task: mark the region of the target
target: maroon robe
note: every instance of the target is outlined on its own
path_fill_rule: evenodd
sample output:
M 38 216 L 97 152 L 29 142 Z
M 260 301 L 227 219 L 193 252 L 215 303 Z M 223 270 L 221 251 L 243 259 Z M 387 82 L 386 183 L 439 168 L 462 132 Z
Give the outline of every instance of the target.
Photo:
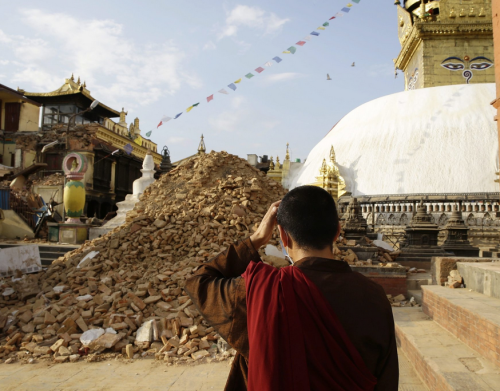
M 261 262 L 251 262 L 242 276 L 246 282 L 247 316 L 249 343 L 248 376 L 248 391 L 272 391 L 276 390 L 303 391 L 373 391 L 377 380 L 369 371 L 358 352 L 349 339 L 333 310 L 317 287 L 297 267 L 289 266 L 279 270 Z
M 399 374 L 394 325 L 391 307 L 381 287 L 360 274 L 353 271 L 345 262 L 319 258 L 305 258 L 294 264 L 319 291 L 330 306 L 348 337 L 370 372 L 378 380 L 374 390 L 397 391 Z M 248 238 L 234 245 L 200 268 L 194 276 L 186 282 L 185 289 L 203 316 L 238 353 L 233 363 L 226 386 L 225 391 L 239 391 L 247 389 L 248 377 L 249 341 L 247 321 L 247 302 L 245 280 L 241 277 L 251 260 L 260 261 L 260 257 Z M 307 358 L 314 355 L 316 346 L 307 346 L 306 353 Z M 311 389 L 315 389 L 314 384 L 310 384 Z

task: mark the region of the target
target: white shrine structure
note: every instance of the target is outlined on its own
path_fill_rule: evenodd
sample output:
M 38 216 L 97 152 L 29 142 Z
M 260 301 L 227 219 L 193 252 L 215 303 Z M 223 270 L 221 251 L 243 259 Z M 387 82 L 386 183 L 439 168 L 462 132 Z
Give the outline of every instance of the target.
M 133 209 L 135 205 L 139 200 L 140 195 L 143 194 L 146 188 L 155 181 L 154 176 L 155 173 L 154 168 L 154 162 L 153 157 L 149 151 L 148 152 L 143 162 L 143 167 L 141 170 L 143 176 L 133 182 L 133 193 L 126 196 L 125 200 L 116 204 L 118 208 L 116 216 L 100 227 L 90 228 L 89 239 L 92 240 L 102 236 L 114 229 L 124 224 L 126 220 L 126 214 Z

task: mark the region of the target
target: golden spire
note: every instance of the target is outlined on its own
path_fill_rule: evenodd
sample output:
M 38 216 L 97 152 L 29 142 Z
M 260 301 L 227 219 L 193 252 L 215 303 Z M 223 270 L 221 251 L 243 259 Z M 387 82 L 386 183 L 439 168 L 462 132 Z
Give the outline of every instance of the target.
M 275 166 L 272 155 L 270 158 L 270 164 L 269 166 L 270 170 L 274 170 L 275 168 Z
M 280 161 L 279 160 L 279 156 L 277 156 L 276 159 L 276 168 L 278 171 L 281 167 Z
M 289 160 L 288 161 L 290 160 L 289 149 L 289 143 L 287 143 L 286 152 L 285 160 Z
M 323 159 L 322 165 L 320 169 L 320 174 L 324 176 L 326 175 L 328 171 L 326 161 L 326 159 Z
M 73 72 L 70 79 L 72 81 L 74 81 L 74 77 Z
M 198 154 L 205 154 L 206 152 L 206 147 L 204 141 L 204 137 L 202 133 L 200 143 L 198 149 Z
M 86 88 L 86 82 L 84 80 L 83 84 L 83 87 Z
M 330 161 L 333 163 L 337 162 L 336 161 L 336 157 L 333 145 L 331 146 L 330 155 Z
M 79 84 L 81 84 L 80 79 L 80 77 L 78 76 L 77 84 L 81 85 Z

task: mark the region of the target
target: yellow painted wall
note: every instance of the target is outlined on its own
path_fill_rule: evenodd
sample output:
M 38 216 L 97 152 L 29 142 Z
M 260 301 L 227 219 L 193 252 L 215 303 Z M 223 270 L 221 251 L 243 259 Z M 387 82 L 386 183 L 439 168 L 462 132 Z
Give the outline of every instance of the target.
M 38 131 L 39 127 L 39 119 L 40 107 L 37 106 L 30 103 L 25 102 L 21 104 L 19 127 L 18 131 Z M 0 129 L 4 130 L 5 124 L 5 103 L 18 103 L 23 101 L 11 95 L 0 91 L 0 99 L 2 102 L 1 112 L 2 110 L 1 118 Z

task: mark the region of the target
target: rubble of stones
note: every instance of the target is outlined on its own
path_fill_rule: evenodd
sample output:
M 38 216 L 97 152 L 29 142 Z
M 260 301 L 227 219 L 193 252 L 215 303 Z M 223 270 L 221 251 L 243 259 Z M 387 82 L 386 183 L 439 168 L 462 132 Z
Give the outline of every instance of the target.
M 47 359 L 57 362 L 93 361 L 114 357 L 133 359 L 149 356 L 166 361 L 169 365 L 197 361 L 225 360 L 236 353 L 201 316 L 184 290 L 185 281 L 195 273 L 199 267 L 236 241 L 246 238 L 257 228 L 271 203 L 282 198 L 285 192 L 281 185 L 250 165 L 244 160 L 224 152 L 212 152 L 191 159 L 162 177 L 145 190 L 133 210 L 128 213 L 125 224 L 56 260 L 48 269 L 38 274 L 18 275 L 0 280 L 0 359 L 7 362 Z M 337 251 L 336 258 L 352 264 L 360 261 L 352 257 L 352 250 Z M 278 245 L 277 231 L 269 243 Z M 261 250 L 264 261 L 270 260 Z M 396 256 L 388 253 L 392 261 Z M 380 255 L 388 261 L 387 255 Z
M 31 186 L 37 185 L 44 186 L 57 186 L 64 185 L 65 177 L 63 173 L 55 173 L 40 179 L 30 177 L 30 180 L 32 180 L 32 184 Z
M 458 270 L 451 270 L 446 283 L 446 286 L 453 289 L 462 288 L 466 287 L 465 286 L 463 279 L 463 278 Z
M 421 305 L 416 302 L 414 297 L 407 299 L 403 294 L 399 294 L 399 295 L 393 297 L 392 295 L 387 295 L 387 297 L 392 307 L 420 307 Z
M 46 358 L 58 362 L 101 359 L 114 356 L 129 358 L 152 356 L 172 364 L 200 360 L 223 360 L 236 354 L 203 319 L 183 289 L 185 282 L 203 264 L 236 241 L 249 236 L 258 226 L 271 203 L 282 198 L 285 192 L 279 184 L 252 167 L 244 160 L 230 154 L 213 152 L 194 158 L 162 177 L 147 189 L 132 211 L 128 213 L 126 224 L 58 259 L 44 272 L 34 275 L 20 275 L 16 278 L 0 280 L 0 359 L 11 361 Z M 276 236 L 270 242 L 277 244 Z
M 343 232 L 341 232 L 340 239 L 335 243 L 334 250 L 335 259 L 346 261 L 348 264 L 356 266 L 368 266 L 387 267 L 389 268 L 394 267 L 398 268 L 402 266 L 395 262 L 397 258 L 401 253 L 401 251 L 391 251 L 374 245 L 372 240 L 367 237 L 363 237 L 358 243 L 356 240 L 348 240 L 342 237 Z M 338 246 L 345 247 L 373 247 L 377 249 L 377 254 L 376 259 L 371 259 L 363 260 L 359 259 L 354 250 L 350 248 L 343 250 L 339 249 Z

